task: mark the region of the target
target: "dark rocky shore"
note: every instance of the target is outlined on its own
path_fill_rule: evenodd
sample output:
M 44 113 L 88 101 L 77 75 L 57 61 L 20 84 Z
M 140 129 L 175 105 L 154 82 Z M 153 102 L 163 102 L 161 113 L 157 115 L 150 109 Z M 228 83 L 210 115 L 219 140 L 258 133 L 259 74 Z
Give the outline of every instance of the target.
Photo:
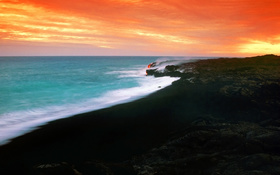
M 51 175 L 81 174 L 86 175 L 111 174 L 139 174 L 143 175 L 164 174 L 184 174 L 235 175 L 257 175 L 261 174 L 272 175 L 280 174 L 280 56 L 267 55 L 258 57 L 244 58 L 225 58 L 205 60 L 177 65 L 168 65 L 162 73 L 152 68 L 147 70 L 148 75 L 155 76 L 174 76 L 182 78 L 171 85 L 145 98 L 132 102 L 52 122 L 33 132 L 17 138 L 7 145 L 0 147 L 0 174 L 7 175 L 12 174 Z

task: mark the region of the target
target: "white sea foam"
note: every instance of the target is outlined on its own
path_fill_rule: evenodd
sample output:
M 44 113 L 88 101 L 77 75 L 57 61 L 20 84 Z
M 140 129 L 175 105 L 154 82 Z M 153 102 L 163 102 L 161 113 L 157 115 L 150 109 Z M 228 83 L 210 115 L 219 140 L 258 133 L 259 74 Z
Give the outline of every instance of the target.
M 141 66 L 136 66 L 133 68 L 123 68 L 119 70 L 115 71 L 110 71 L 105 74 L 111 75 L 112 74 L 117 74 L 118 76 L 118 78 L 135 77 L 141 77 L 145 76 L 145 70 L 147 69 L 142 67 L 144 66 L 139 67 Z
M 43 108 L 39 108 L 26 111 L 18 111 L 0 115 L 0 145 L 8 143 L 10 139 L 14 138 L 32 131 L 41 126 L 51 121 L 72 116 L 76 114 L 87 112 L 112 106 L 118 104 L 127 102 L 135 100 L 145 96 L 160 89 L 159 87 L 163 88 L 170 85 L 179 78 L 166 77 L 156 78 L 149 76 L 143 76 L 143 71 L 138 69 L 139 70 L 131 70 L 134 71 L 141 71 L 141 76 L 138 81 L 139 81 L 139 86 L 130 88 L 121 89 L 110 91 L 104 94 L 97 98 L 90 99 L 84 102 L 80 102 L 77 104 L 71 104 L 60 106 L 51 106 Z M 120 76 L 128 76 L 132 73 L 129 71 L 120 70 Z
M 160 72 L 164 71 L 165 67 L 169 65 L 176 65 L 174 66 L 179 65 L 185 63 L 194 62 L 201 59 L 209 59 L 209 57 L 163 57 L 158 59 L 154 62 L 156 63 L 154 67 L 151 67 L 151 69 L 158 69 L 156 70 Z

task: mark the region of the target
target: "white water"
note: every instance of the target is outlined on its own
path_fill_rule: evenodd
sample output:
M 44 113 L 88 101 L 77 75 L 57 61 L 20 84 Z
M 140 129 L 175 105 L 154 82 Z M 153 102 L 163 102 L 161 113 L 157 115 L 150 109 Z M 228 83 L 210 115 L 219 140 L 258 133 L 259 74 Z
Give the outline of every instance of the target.
M 58 74 L 53 74 L 55 67 L 52 65 L 57 59 L 62 66 L 72 64 L 73 60 L 60 60 L 56 58 L 52 61 L 45 60 L 50 67 L 42 75 L 43 70 L 38 69 L 42 63 L 33 59 L 24 61 L 13 70 L 6 69 L 6 71 L 2 68 L 1 73 L 5 72 L 0 78 L 5 84 L 0 85 L 1 95 L 2 99 L 1 103 L 2 107 L 0 111 L 0 145 L 8 143 L 10 139 L 14 138 L 32 131 L 48 122 L 82 113 L 112 106 L 118 104 L 132 101 L 143 97 L 160 89 L 168 86 L 179 78 L 167 77 L 155 78 L 151 76 L 145 76 L 146 65 L 151 62 L 151 58 L 141 62 L 129 59 L 124 61 L 131 62 L 131 66 L 127 67 L 122 64 L 114 65 L 107 70 L 109 61 L 105 60 L 99 62 L 98 67 L 90 66 L 86 65 L 100 61 L 95 59 L 84 59 L 87 63 L 77 68 L 73 67 L 70 71 L 68 66 L 62 68 L 69 72 L 61 75 L 61 67 L 59 67 Z M 16 77 L 13 71 L 22 71 L 18 73 L 26 74 L 20 78 Z M 28 66 L 22 66 L 22 64 L 26 64 L 31 62 L 35 65 Z M 101 74 L 104 79 L 97 77 Z M 23 79 L 27 80 L 20 82 Z M 37 80 L 37 76 L 40 76 Z M 7 86 L 10 86 L 8 90 Z

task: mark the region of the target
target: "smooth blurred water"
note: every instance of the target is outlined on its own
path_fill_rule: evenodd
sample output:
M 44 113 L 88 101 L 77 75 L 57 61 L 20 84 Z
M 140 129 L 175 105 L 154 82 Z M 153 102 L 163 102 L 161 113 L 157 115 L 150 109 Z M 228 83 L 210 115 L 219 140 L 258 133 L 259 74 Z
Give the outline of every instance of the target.
M 12 138 L 31 131 L 38 126 L 50 121 L 80 113 L 111 106 L 116 104 L 133 100 L 142 97 L 159 89 L 159 86 L 164 87 L 169 85 L 179 78 L 162 77 L 164 78 L 157 78 L 145 76 L 145 71 L 148 64 L 160 58 L 161 57 L 0 57 L 0 145 L 5 143 Z

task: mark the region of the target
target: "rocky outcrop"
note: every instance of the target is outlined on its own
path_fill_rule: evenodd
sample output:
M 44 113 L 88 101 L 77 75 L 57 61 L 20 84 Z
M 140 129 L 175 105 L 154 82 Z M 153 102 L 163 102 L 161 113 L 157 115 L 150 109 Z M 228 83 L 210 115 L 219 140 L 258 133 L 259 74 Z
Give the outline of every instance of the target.
M 164 70 L 160 72 L 155 69 L 148 71 L 148 75 L 161 76 L 177 76 L 182 78 L 173 84 L 188 87 L 193 86 L 198 87 L 207 87 L 213 90 L 215 98 L 208 98 L 214 102 L 209 103 L 208 115 L 198 120 L 193 121 L 191 125 L 182 130 L 176 132 L 166 143 L 159 147 L 155 148 L 148 153 L 134 159 L 134 167 L 138 174 L 148 175 L 155 174 L 182 174 L 197 175 L 202 174 L 221 175 L 232 175 L 236 174 L 243 175 L 252 175 L 265 174 L 269 175 L 280 174 L 280 107 L 280 57 L 273 55 L 267 55 L 251 58 L 236 58 L 228 59 L 224 58 L 208 60 L 201 60 L 194 63 L 187 63 L 176 66 L 166 66 Z M 209 110 L 216 107 L 221 111 L 226 112 L 217 113 L 213 110 Z M 201 106 L 201 110 L 205 108 L 205 106 Z M 200 115 L 205 115 L 202 111 Z M 222 103 L 218 103 L 219 99 Z
M 200 60 L 196 62 L 186 63 L 177 66 L 172 65 L 166 66 L 163 71 L 157 71 L 157 69 L 147 69 L 147 74 L 152 75 L 157 77 L 162 76 L 174 76 L 181 77 L 180 80 L 173 83 L 186 87 L 192 84 L 195 86 L 206 86 L 217 89 L 217 98 L 222 96 L 232 101 L 239 99 L 239 101 L 248 101 L 247 105 L 255 106 L 266 120 L 267 116 L 277 118 L 280 111 L 280 56 L 272 55 L 266 55 L 264 56 L 246 58 L 224 58 L 204 60 Z M 237 106 L 237 108 L 242 108 L 242 106 Z

